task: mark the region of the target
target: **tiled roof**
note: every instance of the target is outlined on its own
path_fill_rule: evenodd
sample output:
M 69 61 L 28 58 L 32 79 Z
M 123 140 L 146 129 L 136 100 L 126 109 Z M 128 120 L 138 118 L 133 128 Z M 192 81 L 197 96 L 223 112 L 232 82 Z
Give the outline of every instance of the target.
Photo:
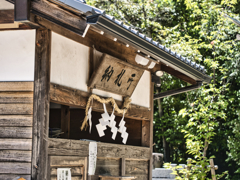
M 162 45 L 158 42 L 157 41 L 153 41 L 152 38 L 150 38 L 145 35 L 141 33 L 138 32 L 140 31 L 131 28 L 131 27 L 124 24 L 123 22 L 116 19 L 112 16 L 105 14 L 105 12 L 103 12 L 100 14 L 106 17 L 110 20 L 121 26 L 126 29 L 130 31 L 136 35 L 137 35 L 143 39 L 149 42 L 173 56 L 179 59 L 189 65 L 196 69 L 205 74 L 206 73 L 206 69 L 202 66 L 192 61 L 185 57 L 184 57 L 168 48 L 167 47 Z

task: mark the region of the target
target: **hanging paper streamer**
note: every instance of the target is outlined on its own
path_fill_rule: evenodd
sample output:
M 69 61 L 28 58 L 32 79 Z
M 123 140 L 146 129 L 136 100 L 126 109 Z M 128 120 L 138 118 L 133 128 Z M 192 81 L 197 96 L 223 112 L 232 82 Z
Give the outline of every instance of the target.
M 105 135 L 104 130 L 108 129 L 105 127 L 107 126 L 102 126 L 101 124 L 97 124 L 96 126 L 99 136 L 100 137 L 101 137 Z
M 91 101 L 93 101 L 93 99 L 94 99 L 101 103 L 111 103 L 114 107 L 115 105 L 115 109 L 118 113 L 123 114 L 123 112 L 128 110 L 131 102 L 131 100 L 129 96 L 125 97 L 124 100 L 123 104 L 122 109 L 119 108 L 115 101 L 112 97 L 110 98 L 105 99 L 101 98 L 98 96 L 94 94 L 92 94 L 89 98 L 87 103 L 85 113 L 85 117 L 82 124 L 81 129 L 81 130 L 86 129 L 88 124 L 87 123 L 88 119 L 87 114 L 88 116 L 88 109 L 89 111 Z
M 92 123 L 92 118 L 91 120 L 92 116 L 91 114 L 92 110 L 92 107 L 90 107 L 88 113 L 87 118 L 88 116 L 89 124 L 89 133 L 91 133 Z
M 116 122 L 113 120 L 115 120 L 115 115 L 114 114 L 115 108 L 115 104 L 114 104 L 112 113 L 109 120 L 110 120 L 109 126 L 111 129 L 114 125 L 115 127 Z M 115 122 L 115 124 L 113 123 Z
M 114 113 L 115 109 L 115 105 L 114 105 L 112 113 L 109 120 L 110 120 L 109 126 L 111 129 L 112 134 L 113 132 L 112 137 L 112 139 L 115 140 L 118 130 L 118 128 L 116 126 L 115 116 Z
M 100 119 L 99 120 L 102 126 L 104 126 L 109 125 L 109 121 L 110 117 L 106 109 L 106 107 L 105 103 L 103 103 L 104 113 L 100 115 L 103 117 Z
M 111 130 L 112 134 L 113 132 L 112 139 L 115 140 L 118 130 L 118 128 L 116 126 L 116 121 L 113 121 Z
M 121 134 L 122 139 L 123 137 L 123 141 L 122 141 L 125 145 L 128 137 L 128 133 L 126 132 L 127 128 L 126 129 L 125 125 L 126 121 L 125 123 L 124 118 L 125 113 L 124 111 L 123 116 L 119 124 L 119 130 L 118 130 Z
M 125 126 L 126 122 L 124 121 L 125 111 L 127 111 L 128 108 L 131 101 L 132 100 L 128 97 L 125 98 L 124 101 L 123 109 L 120 109 L 113 98 L 103 99 L 100 98 L 96 95 L 91 95 L 88 101 L 85 112 L 85 116 L 84 121 L 82 125 L 81 130 L 82 130 L 87 122 L 88 120 L 89 122 L 89 133 L 91 133 L 92 125 L 92 114 L 91 116 L 92 109 L 92 105 L 90 106 L 91 100 L 93 103 L 93 99 L 95 99 L 103 104 L 104 113 L 102 115 L 101 113 L 101 118 L 99 120 L 99 124 L 96 125 L 96 128 L 100 137 L 104 136 L 105 134 L 104 132 L 107 128 L 108 125 L 111 129 L 112 134 L 112 138 L 114 141 L 117 135 L 117 132 L 120 132 L 123 139 L 122 141 L 125 145 L 126 144 L 128 137 L 128 133 L 126 132 L 127 128 Z M 123 116 L 119 124 L 119 128 L 116 127 L 115 114 L 114 116 L 115 109 L 115 105 L 116 107 L 116 111 L 123 114 Z M 109 103 L 107 102 L 111 102 L 113 106 L 113 110 L 110 117 L 107 111 L 105 103 Z
M 109 121 L 110 117 L 106 109 L 106 107 L 105 103 L 103 103 L 104 113 L 100 115 L 103 117 L 99 119 L 99 121 L 100 123 L 96 125 L 97 130 L 100 137 L 104 136 L 105 135 L 104 130 L 105 130 L 108 128 L 105 126 L 109 125 Z

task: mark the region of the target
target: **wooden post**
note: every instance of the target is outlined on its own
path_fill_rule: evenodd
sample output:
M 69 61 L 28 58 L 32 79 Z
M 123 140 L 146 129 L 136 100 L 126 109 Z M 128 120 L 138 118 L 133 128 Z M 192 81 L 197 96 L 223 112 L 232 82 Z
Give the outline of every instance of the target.
M 121 158 L 121 176 L 125 176 L 125 158 Z
M 48 166 L 48 142 L 49 120 L 49 105 L 50 99 L 49 95 L 50 85 L 50 66 L 51 44 L 51 31 L 47 29 L 40 28 L 36 30 L 36 35 L 35 58 L 35 68 L 34 87 L 33 120 L 33 130 L 32 153 L 32 173 L 31 178 L 35 180 L 47 180 Z
M 89 62 L 88 60 L 89 64 L 89 69 L 88 80 L 90 80 L 92 75 L 94 71 L 94 48 L 90 47 L 89 50 Z
M 70 137 L 70 110 L 69 106 L 61 105 L 61 128 L 62 132 L 64 132 L 61 137 L 69 139 Z
M 150 147 L 150 123 L 152 122 L 148 121 L 144 121 L 143 119 L 142 124 L 142 132 L 141 145 L 145 147 Z M 151 121 L 151 116 L 150 119 Z
M 152 180 L 152 170 L 153 164 L 152 166 L 153 159 L 152 155 L 153 151 L 153 121 L 154 115 L 153 117 L 154 109 L 154 99 L 153 101 L 154 93 L 154 84 L 151 80 L 152 80 L 150 75 L 150 83 L 151 83 L 150 86 L 150 109 L 151 107 L 150 112 L 151 110 L 150 123 L 149 121 L 150 125 L 150 137 L 149 139 L 150 143 L 149 141 L 150 147 L 150 154 L 149 169 L 149 180 Z
M 212 180 L 216 180 L 215 169 L 214 163 L 213 159 L 210 159 L 210 164 L 211 170 Z

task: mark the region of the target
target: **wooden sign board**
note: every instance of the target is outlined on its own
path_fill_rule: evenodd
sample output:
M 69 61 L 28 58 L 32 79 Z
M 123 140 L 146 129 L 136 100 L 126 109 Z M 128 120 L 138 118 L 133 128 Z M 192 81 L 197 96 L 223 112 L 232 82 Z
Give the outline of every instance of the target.
M 103 54 L 101 58 L 101 61 L 99 66 L 95 71 L 92 76 L 89 82 L 89 87 L 98 89 L 110 92 L 124 96 L 131 96 L 137 85 L 144 71 L 143 69 L 134 66 L 109 55 L 105 54 Z

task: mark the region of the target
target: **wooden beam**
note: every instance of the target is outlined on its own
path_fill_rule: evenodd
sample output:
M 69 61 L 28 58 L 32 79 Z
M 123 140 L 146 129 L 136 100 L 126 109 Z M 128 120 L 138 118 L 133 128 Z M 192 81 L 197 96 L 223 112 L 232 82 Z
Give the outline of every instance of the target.
M 198 84 L 196 85 L 187 86 L 185 87 L 171 90 L 156 94 L 155 94 L 153 98 L 154 100 L 163 98 L 165 97 L 174 95 L 190 91 L 200 88 L 202 86 L 202 82 L 198 82 Z
M 10 9 L 12 10 L 0 10 L 0 24 L 13 23 L 14 23 L 14 9 Z
M 70 135 L 70 107 L 68 106 L 62 105 L 61 108 L 61 128 L 62 132 L 64 132 L 61 136 L 62 138 L 66 138 L 69 139 Z
M 50 66 L 51 44 L 51 31 L 46 29 L 37 29 L 36 32 L 35 60 L 35 64 L 34 93 L 34 102 L 33 125 L 33 133 L 32 164 L 31 171 L 32 179 L 39 180 L 46 180 L 47 178 L 48 149 L 48 145 L 47 138 L 48 140 L 49 122 L 49 108 L 50 100 L 49 96 L 50 84 Z
M 88 73 L 89 71 L 88 77 L 88 81 L 90 79 L 94 71 L 94 48 L 89 48 L 89 55 L 88 68 L 89 66 Z
M 83 35 L 85 29 L 87 25 L 86 20 L 82 17 L 79 15 L 74 14 L 76 13 L 71 12 L 59 7 L 59 6 L 55 4 L 45 0 L 32 0 L 31 3 L 31 12 L 43 18 L 47 19 L 51 22 L 70 30 L 76 33 L 76 34 Z
M 148 161 L 150 158 L 150 149 L 145 147 L 134 146 L 118 144 L 106 143 L 97 142 L 97 147 L 98 149 L 97 156 L 103 158 L 125 158 L 126 161 L 129 160 Z M 89 141 L 73 140 L 68 139 L 52 138 L 48 138 L 49 146 L 49 156 L 76 156 L 87 157 L 89 154 Z
M 88 98 L 91 94 L 90 93 L 60 85 L 52 83 L 51 82 L 50 89 L 50 98 L 51 102 L 52 102 L 69 106 L 73 106 L 85 109 L 87 104 Z M 138 120 L 144 120 L 149 121 L 151 115 L 151 111 L 149 111 L 149 109 L 145 107 L 135 105 L 131 105 L 130 108 L 125 115 L 126 118 L 130 118 Z M 95 100 L 92 107 L 94 111 L 103 112 L 103 108 L 102 104 L 96 101 Z M 112 110 L 112 108 L 110 104 L 106 104 L 107 109 L 110 114 Z M 119 107 L 123 106 L 121 101 L 116 101 L 116 102 Z M 122 116 L 122 115 L 115 112 L 115 116 L 116 115 Z
M 16 92 L 23 91 L 33 91 L 34 89 L 34 83 L 32 82 L 0 82 L 0 91 L 18 91 Z
M 186 75 L 176 70 L 175 70 L 172 68 L 163 64 L 161 64 L 161 70 L 167 72 L 167 73 L 172 75 L 178 78 L 179 79 L 183 80 L 184 81 L 193 85 L 196 85 L 197 83 L 197 81 Z

